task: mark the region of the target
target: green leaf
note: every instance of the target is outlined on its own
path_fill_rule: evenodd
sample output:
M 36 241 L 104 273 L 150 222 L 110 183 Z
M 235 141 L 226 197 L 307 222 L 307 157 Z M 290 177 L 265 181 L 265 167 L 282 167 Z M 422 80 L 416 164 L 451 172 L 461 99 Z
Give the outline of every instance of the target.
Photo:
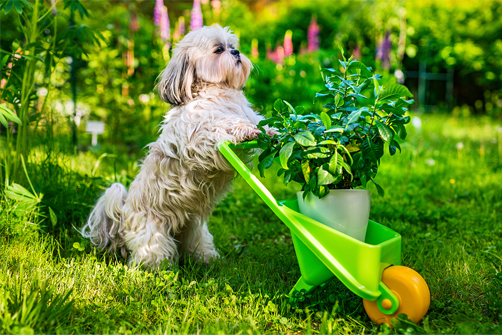
M 5 188 L 5 196 L 9 199 L 16 202 L 15 209 L 15 214 L 20 217 L 25 215 L 34 210 L 39 202 L 41 201 L 41 196 L 33 195 L 32 193 L 20 185 L 15 183 L 10 185 Z
M 360 70 L 361 75 L 366 76 L 371 76 L 371 73 L 366 66 L 362 63 L 358 61 L 351 61 L 349 64 L 349 65 L 347 70 L 349 71 Z
M 309 161 L 307 160 L 303 160 L 301 164 L 302 172 L 304 176 L 306 183 L 309 184 L 310 180 L 310 170 Z
M 315 96 L 316 97 L 323 97 L 328 96 L 332 94 L 330 91 L 324 90 L 326 91 L 317 92 Z
M 334 175 L 338 175 L 342 174 L 342 172 L 341 167 L 339 170 L 338 160 L 340 155 L 339 154 L 337 150 L 336 150 L 334 154 L 331 158 L 329 162 L 328 167 L 329 171 Z
M 317 179 L 318 185 L 327 185 L 331 184 L 335 181 L 335 177 L 328 171 L 323 168 L 323 166 L 321 166 L 318 171 L 317 175 Z
M 343 105 L 343 97 L 340 95 L 336 95 L 335 98 L 335 106 L 337 107 L 341 107 L 339 106 Z
M 384 87 L 383 88 L 378 94 L 378 100 L 380 101 L 388 99 L 396 99 L 402 97 L 413 97 L 413 95 L 408 89 L 406 86 L 399 84 L 391 84 L 391 85 Z
M 361 178 L 360 176 L 361 185 L 365 188 L 366 188 L 367 180 L 367 178 L 365 174 L 362 174 Z
M 274 160 L 275 154 L 275 152 L 266 156 L 263 160 L 259 162 L 258 167 L 258 168 L 260 172 L 260 175 L 263 179 L 264 175 L 264 170 L 270 167 L 272 164 Z
M 8 53 L 7 55 L 5 55 L 2 59 L 1 63 L 0 64 L 0 69 L 2 69 L 4 67 L 8 60 L 10 56 Z
M 391 143 L 391 145 L 397 148 L 401 153 L 401 148 L 399 143 L 397 141 L 393 140 Z
M 325 112 L 321 112 L 321 119 L 326 129 L 330 129 L 331 127 L 331 119 L 327 113 Z
M 304 156 L 309 159 L 314 159 L 325 158 L 330 157 L 330 155 L 326 153 L 318 152 L 314 152 L 316 153 L 309 153 Z
M 51 223 L 52 223 L 52 227 L 55 227 L 57 224 L 57 217 L 55 213 L 54 212 L 51 207 L 49 207 L 49 211 Z
M 383 145 L 380 145 L 372 142 L 369 137 L 365 137 L 365 139 L 362 143 L 363 150 L 363 155 L 369 159 L 370 161 L 377 162 L 383 155 Z
M 341 144 L 337 147 L 340 148 L 345 151 L 349 158 L 351 162 L 352 165 L 353 163 L 353 159 L 351 154 L 349 150 L 343 145 Z M 358 149 L 358 147 L 356 151 L 360 150 Z M 350 142 L 349 145 L 351 145 Z
M 347 125 L 348 125 L 359 120 L 359 118 L 361 115 L 362 111 L 360 109 L 353 111 L 347 118 Z
M 303 131 L 293 136 L 297 143 L 303 146 L 315 146 L 316 144 L 315 138 L 314 137 L 310 131 Z
M 7 14 L 10 12 L 13 6 L 13 4 L 14 0 L 11 0 L 4 2 L 0 8 L 2 8 L 2 6 L 5 11 L 4 13 Z
M 319 143 L 317 144 L 321 145 L 324 145 L 337 144 L 337 142 L 332 140 L 325 140 Z
M 334 127 L 329 129 L 328 129 L 323 132 L 328 133 L 335 132 L 339 133 L 343 133 L 344 129 L 343 127 Z
M 14 7 L 16 11 L 17 11 L 19 15 L 20 14 L 23 12 L 23 7 L 19 1 L 17 0 L 13 0 L 14 4 Z
M 398 124 L 396 125 L 397 129 L 397 132 L 400 138 L 404 140 L 407 136 L 407 132 L 405 126 L 402 124 Z
M 292 111 L 296 117 L 297 113 L 296 111 L 290 103 L 284 100 L 283 99 L 283 103 L 287 105 L 291 113 Z
M 397 150 L 395 145 L 394 147 L 391 143 L 389 146 L 389 153 L 392 157 L 396 152 Z
M 283 100 L 281 99 L 277 99 L 274 103 L 274 110 L 275 110 L 280 114 L 282 113 L 283 107 L 284 103 L 283 105 Z
M 376 123 L 379 133 L 382 139 L 386 142 L 390 140 L 393 136 L 393 132 L 392 131 L 388 126 L 381 122 L 377 120 Z
M 4 116 L 0 113 L 0 123 L 6 128 L 8 128 L 8 123 Z
M 408 106 L 415 103 L 414 99 L 406 100 L 402 98 L 401 98 L 395 103 L 395 107 L 399 107 Z
M 293 142 L 288 142 L 287 144 L 282 147 L 279 153 L 280 161 L 281 165 L 284 169 L 288 170 L 289 168 L 287 164 L 288 160 L 290 157 L 292 153 L 294 145 L 297 143 Z
M 3 106 L 0 106 L 0 116 L 4 116 L 7 119 L 18 124 L 22 124 L 22 122 L 13 111 Z M 7 129 L 7 126 L 6 127 Z
M 369 179 L 373 182 L 377 189 L 379 195 L 383 197 L 384 195 L 385 197 L 385 193 L 383 189 L 379 184 L 375 182 L 373 178 L 371 178 Z

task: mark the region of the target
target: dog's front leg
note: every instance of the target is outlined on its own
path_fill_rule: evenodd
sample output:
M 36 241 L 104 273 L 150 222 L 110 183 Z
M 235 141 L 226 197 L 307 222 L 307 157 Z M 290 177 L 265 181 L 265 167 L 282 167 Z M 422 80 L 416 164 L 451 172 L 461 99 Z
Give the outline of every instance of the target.
M 198 259 L 202 260 L 207 263 L 211 259 L 218 258 L 219 255 L 215 248 L 213 241 L 213 237 L 209 231 L 206 222 L 201 223 L 203 224 L 193 223 L 187 225 L 186 230 L 180 238 L 181 246 L 182 253 L 192 254 Z
M 223 119 L 213 125 L 213 132 L 217 134 L 218 137 L 217 144 L 222 141 L 229 140 L 235 144 L 254 139 L 261 133 L 261 130 L 257 128 L 257 126 L 250 121 L 245 119 L 237 118 L 230 118 L 226 119 Z

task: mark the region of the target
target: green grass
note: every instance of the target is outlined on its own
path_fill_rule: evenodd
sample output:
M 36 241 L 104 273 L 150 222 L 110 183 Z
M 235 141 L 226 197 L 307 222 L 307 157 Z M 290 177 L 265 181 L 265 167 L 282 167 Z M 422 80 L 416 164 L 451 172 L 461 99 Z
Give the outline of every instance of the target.
M 383 199 L 373 192 L 371 218 L 402 234 L 402 264 L 418 271 L 430 286 L 432 302 L 428 315 L 416 326 L 401 319 L 394 329 L 373 324 L 364 312 L 361 299 L 347 289 L 335 278 L 311 294 L 302 303 L 290 304 L 287 295 L 300 275 L 290 233 L 242 179 L 236 179 L 234 191 L 217 208 L 209 224 L 217 247 L 224 258 L 206 265 L 185 258 L 172 270 L 153 273 L 129 269 L 121 259 L 99 253 L 78 236 L 73 228 L 81 226 L 98 194 L 110 183 L 116 180 L 128 183 L 137 171 L 136 157 L 105 157 L 95 170 L 96 156 L 88 153 L 73 157 L 61 155 L 44 164 L 41 153 L 28 170 L 37 192 L 44 193 L 43 207 L 25 217 L 18 217 L 14 212 L 15 203 L 4 198 L 0 199 L 0 291 L 31 299 L 32 318 L 21 318 L 22 305 L 9 298 L 0 299 L 0 333 L 56 332 L 61 333 L 205 333 L 209 334 L 252 333 L 501 333 L 502 305 L 502 158 L 501 137 L 494 120 L 478 118 L 457 118 L 429 115 L 422 116 L 423 128 L 419 133 L 410 124 L 408 141 L 402 144 L 403 154 L 384 158 L 377 179 L 387 192 Z M 284 186 L 271 169 L 263 183 L 279 200 L 294 197 L 298 187 Z M 54 302 L 52 324 L 42 323 L 35 317 Z M 51 224 L 47 210 L 48 205 L 57 213 L 57 224 Z M 43 284 L 52 289 L 50 299 L 40 291 Z M 67 294 L 70 298 L 62 305 L 59 300 Z M 456 149 L 461 141 L 463 149 Z

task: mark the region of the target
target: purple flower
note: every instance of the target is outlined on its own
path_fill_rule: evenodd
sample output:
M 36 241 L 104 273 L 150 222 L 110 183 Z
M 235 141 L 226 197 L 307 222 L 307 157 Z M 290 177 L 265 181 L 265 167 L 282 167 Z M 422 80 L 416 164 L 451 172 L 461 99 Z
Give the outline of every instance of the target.
M 167 7 L 164 6 L 161 13 L 160 26 L 160 36 L 163 41 L 165 41 L 169 40 L 170 36 L 170 24 L 168 16 L 168 12 Z
M 193 8 L 191 12 L 191 16 L 190 27 L 191 31 L 195 31 L 203 26 L 203 19 L 202 15 L 201 6 L 199 0 L 194 0 Z
M 159 26 L 160 24 L 162 12 L 164 5 L 163 0 L 156 0 L 156 3 L 154 9 L 154 25 Z
M 390 35 L 389 31 L 387 31 L 385 37 L 380 46 L 377 50 L 376 59 L 382 61 L 382 67 L 386 69 L 390 68 L 390 55 L 392 48 L 392 44 L 390 39 Z
M 317 23 L 317 20 L 315 16 L 312 16 L 311 21 L 309 25 L 308 32 L 308 52 L 317 51 L 319 48 L 320 43 L 319 38 L 319 27 Z

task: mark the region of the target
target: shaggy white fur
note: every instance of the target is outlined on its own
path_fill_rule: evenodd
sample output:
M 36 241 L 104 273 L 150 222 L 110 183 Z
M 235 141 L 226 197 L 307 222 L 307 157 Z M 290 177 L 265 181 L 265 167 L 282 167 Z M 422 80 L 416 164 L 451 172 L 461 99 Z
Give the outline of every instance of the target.
M 192 253 L 205 260 L 218 256 L 212 236 L 208 230 L 207 221 L 216 205 L 227 192 L 235 171 L 218 150 L 218 145 L 223 141 L 240 142 L 256 137 L 260 132 L 255 125 L 262 119 L 253 110 L 241 90 L 248 78 L 252 66 L 250 61 L 235 49 L 238 38 L 227 29 L 212 25 L 189 33 L 177 44 L 167 68 L 161 73 L 158 91 L 161 98 L 171 104 L 171 109 L 164 118 L 159 139 L 149 145 L 149 152 L 144 160 L 139 173 L 127 192 L 126 188 L 118 183 L 112 185 L 98 201 L 81 233 L 97 247 L 115 252 L 119 249 L 126 258 L 126 249 L 131 251 L 130 263 L 155 268 L 165 259 L 176 261 L 183 253 Z

